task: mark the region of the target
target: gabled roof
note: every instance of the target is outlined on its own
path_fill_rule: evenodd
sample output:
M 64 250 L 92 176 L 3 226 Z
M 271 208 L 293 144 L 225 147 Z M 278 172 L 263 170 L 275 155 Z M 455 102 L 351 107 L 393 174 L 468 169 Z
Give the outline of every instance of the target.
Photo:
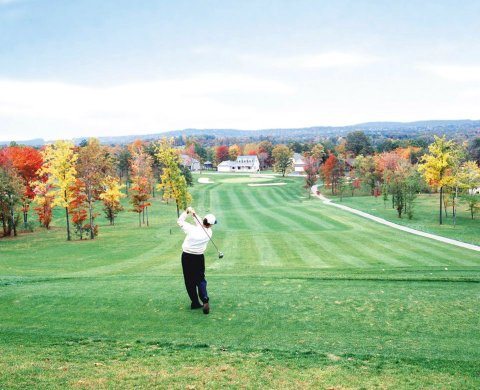
M 304 164 L 304 158 L 301 154 L 297 153 L 294 153 L 293 157 L 295 165 L 296 164 Z
M 180 157 L 182 161 L 182 163 L 187 165 L 191 165 L 195 163 L 199 163 L 199 161 L 197 159 L 193 158 L 188 155 L 184 154 L 181 154 Z

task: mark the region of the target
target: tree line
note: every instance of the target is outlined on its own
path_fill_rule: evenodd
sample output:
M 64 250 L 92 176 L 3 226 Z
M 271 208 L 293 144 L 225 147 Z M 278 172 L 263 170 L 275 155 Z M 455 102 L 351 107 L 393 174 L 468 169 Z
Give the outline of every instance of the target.
M 384 140 L 381 144 L 373 145 L 371 138 L 359 130 L 341 137 L 325 139 L 320 142 L 302 143 L 294 140 L 285 144 L 276 144 L 270 140 L 230 144 L 228 140 L 217 140 L 217 144 L 209 146 L 199 137 L 183 138 L 180 146 L 178 139 L 164 138 L 153 142 L 135 141 L 128 145 L 103 145 L 95 138 L 83 141 L 78 145 L 62 140 L 38 149 L 14 144 L 0 149 L 0 217 L 4 236 L 17 235 L 18 226 L 24 230 L 33 230 L 33 222 L 27 219 L 31 208 L 42 227 L 49 228 L 53 217 L 53 207 L 61 207 L 64 211 L 68 241 L 74 232 L 80 239 L 87 238 L 94 239 L 98 233 L 96 204 L 101 203 L 106 218 L 113 226 L 118 213 L 123 210 L 121 199 L 127 197 L 130 205 L 129 211 L 137 213 L 139 226 L 149 225 L 149 207 L 157 191 L 166 202 L 174 201 L 178 212 L 192 200 L 187 187 L 193 184 L 192 176 L 182 157 L 186 155 L 199 161 L 202 167 L 208 162 L 215 166 L 226 160 L 233 160 L 242 155 L 257 155 L 261 169 L 271 169 L 285 176 L 294 170 L 294 153 L 300 153 L 304 163 L 304 187 L 311 193 L 312 186 L 321 178 L 326 190 L 341 197 L 348 191 L 353 196 L 361 187 L 374 196 L 382 196 L 386 205 L 389 201 L 400 217 L 405 215 L 412 219 L 415 198 L 420 191 L 439 192 L 439 223 L 450 208 L 455 223 L 458 204 L 462 201 L 467 204 L 472 219 L 479 209 L 479 195 L 475 192 L 479 188 L 480 138 L 461 143 L 436 136 L 430 144 L 418 139 L 404 140 Z
M 101 202 L 105 216 L 113 226 L 117 215 L 123 208 L 120 200 L 128 195 L 130 207 L 129 211 L 138 213 L 139 225 L 148 224 L 148 210 L 151 198 L 155 196 L 155 191 L 160 191 L 163 199 L 167 201 L 174 200 L 178 211 L 186 206 L 191 200 L 187 187 L 185 171 L 181 167 L 179 151 L 172 146 L 173 140 L 162 139 L 154 143 L 136 141 L 124 148 L 103 146 L 95 137 L 76 146 L 70 141 L 59 140 L 38 150 L 33 147 L 14 145 L 0 149 L 0 218 L 3 229 L 3 236 L 16 236 L 20 227 L 24 230 L 33 230 L 33 222 L 28 220 L 29 211 L 32 208 L 41 226 L 49 230 L 52 220 L 54 206 L 64 209 L 67 240 L 72 240 L 72 232 L 82 239 L 87 238 L 94 239 L 98 234 L 99 227 L 95 220 L 99 213 L 95 211 L 96 202 Z

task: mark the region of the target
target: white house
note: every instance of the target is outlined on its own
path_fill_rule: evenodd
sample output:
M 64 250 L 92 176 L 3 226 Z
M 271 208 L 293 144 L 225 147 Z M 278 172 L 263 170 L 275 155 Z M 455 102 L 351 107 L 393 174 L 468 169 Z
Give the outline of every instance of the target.
M 294 153 L 293 157 L 292 158 L 294 166 L 294 171 L 297 172 L 304 172 L 305 161 L 302 155 L 298 153 Z
M 200 163 L 198 160 L 191 157 L 185 154 L 181 154 L 180 156 L 181 160 L 181 164 L 187 167 L 192 171 L 195 171 L 200 170 Z
M 249 156 L 238 156 L 236 161 L 225 161 L 221 163 L 216 167 L 219 172 L 258 172 L 260 169 L 260 165 L 259 160 L 257 156 L 253 156 L 247 155 Z

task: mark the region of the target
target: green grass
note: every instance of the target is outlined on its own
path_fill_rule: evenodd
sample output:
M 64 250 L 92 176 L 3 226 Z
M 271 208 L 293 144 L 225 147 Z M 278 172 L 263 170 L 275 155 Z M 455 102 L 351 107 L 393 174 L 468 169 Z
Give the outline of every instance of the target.
M 369 213 L 396 223 L 416 229 L 473 244 L 480 245 L 480 215 L 476 215 L 473 220 L 464 203 L 460 203 L 457 209 L 457 217 L 455 226 L 453 221 L 451 207 L 447 208 L 447 216 L 443 215 L 443 225 L 439 224 L 439 194 L 420 194 L 415 201 L 414 212 L 413 218 L 410 221 L 405 214 L 400 220 L 396 211 L 391 206 L 391 198 L 384 204 L 382 197 L 365 196 L 345 197 L 342 200 L 338 197 L 331 198 L 337 202 Z
M 233 176 L 209 174 L 213 184 L 196 184 L 193 188 L 194 206 L 199 213 L 213 212 L 219 220 L 214 232 L 214 240 L 226 256 L 219 260 L 212 245 L 207 252 L 207 277 L 212 307 L 210 316 L 190 309 L 181 274 L 180 255 L 183 234 L 176 226 L 175 206 L 154 199 L 150 212 L 150 227 L 138 228 L 137 215 L 122 212 L 115 227 L 107 226 L 103 220 L 98 240 L 66 242 L 59 209 L 55 223 L 59 227 L 0 241 L 0 388 L 250 388 L 478 388 L 480 355 L 478 304 L 480 292 L 480 261 L 478 253 L 396 231 L 322 204 L 319 200 L 306 198 L 300 178 L 272 178 L 289 184 L 281 187 L 249 187 L 244 180 L 230 180 Z

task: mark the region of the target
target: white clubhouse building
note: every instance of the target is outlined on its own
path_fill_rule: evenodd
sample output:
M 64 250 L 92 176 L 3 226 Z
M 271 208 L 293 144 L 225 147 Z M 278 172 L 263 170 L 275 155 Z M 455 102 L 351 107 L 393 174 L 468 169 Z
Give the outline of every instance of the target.
M 246 155 L 244 156 L 238 156 L 236 161 L 224 161 L 217 166 L 218 172 L 258 172 L 260 169 L 260 165 L 259 160 L 257 156 Z

